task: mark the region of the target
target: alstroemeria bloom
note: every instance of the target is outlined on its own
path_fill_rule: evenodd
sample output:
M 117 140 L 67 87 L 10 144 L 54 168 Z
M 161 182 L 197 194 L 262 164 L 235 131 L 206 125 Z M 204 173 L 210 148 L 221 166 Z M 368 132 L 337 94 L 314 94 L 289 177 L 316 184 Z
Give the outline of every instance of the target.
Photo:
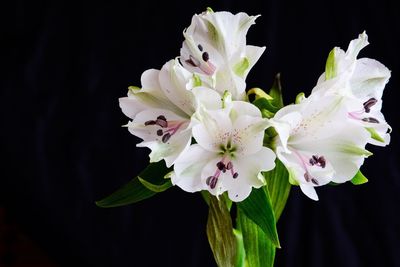
M 222 105 L 219 94 L 211 89 L 200 87 L 193 88 L 193 75 L 181 66 L 177 60 L 171 60 L 162 67 L 161 71 L 153 69 L 148 70 L 143 73 L 141 79 L 142 89 L 136 88 L 131 88 L 128 93 L 128 97 L 124 97 L 119 99 L 121 109 L 125 115 L 132 119 L 127 125 L 130 132 L 144 140 L 136 146 L 143 147 L 147 147 L 151 149 L 150 158 L 150 162 L 156 162 L 164 159 L 169 168 L 179 156 L 190 144 L 192 136 L 190 126 L 190 119 L 200 102 L 204 100 L 209 108 L 218 108 Z M 201 90 L 200 97 L 195 97 L 192 91 Z M 202 96 L 207 99 L 202 99 Z
M 181 62 L 189 71 L 197 73 L 206 81 L 215 89 L 222 94 L 225 90 L 229 90 L 235 100 L 243 100 L 245 96 L 245 79 L 249 71 L 258 60 L 266 47 L 259 47 L 246 45 L 246 35 L 250 26 L 255 23 L 257 16 L 249 16 L 244 13 L 239 13 L 235 15 L 229 12 L 217 12 L 207 11 L 201 14 L 193 16 L 191 24 L 183 33 L 185 38 L 181 51 Z
M 291 183 L 299 184 L 302 191 L 311 199 L 319 200 L 314 187 L 325 185 L 330 182 L 341 183 L 351 180 L 358 171 L 363 162 L 371 153 L 364 149 L 369 137 L 368 131 L 361 127 L 347 116 L 346 98 L 337 96 L 316 97 L 312 95 L 300 103 L 287 106 L 278 111 L 271 123 L 279 135 L 274 139 L 277 156 L 289 171 Z
M 267 120 L 262 118 L 259 110 L 252 104 L 240 101 L 233 101 L 224 108 L 217 110 L 207 110 L 202 107 L 192 120 L 198 120 L 192 128 L 193 136 L 197 143 L 190 146 L 174 164 L 174 173 L 171 178 L 173 184 L 177 185 L 186 191 L 191 192 L 206 190 L 217 196 L 227 191 L 231 201 L 242 201 L 250 194 L 252 187 L 258 188 L 266 184 L 260 171 L 267 171 L 273 169 L 275 165 L 274 161 L 276 157 L 272 150 L 263 146 L 264 130 L 270 124 Z
M 383 146 L 390 142 L 390 126 L 387 124 L 381 111 L 383 90 L 391 75 L 389 69 L 379 62 L 373 59 L 365 58 L 357 59 L 357 56 L 362 48 L 368 45 L 367 35 L 364 31 L 358 38 L 351 41 L 346 52 L 337 47 L 332 50 L 329 56 L 327 64 L 327 71 L 321 75 L 316 86 L 311 93 L 316 94 L 338 94 L 353 99 L 350 103 L 351 104 L 348 108 L 348 113 L 349 117 L 356 121 L 363 127 L 367 128 L 371 133 L 370 143 Z

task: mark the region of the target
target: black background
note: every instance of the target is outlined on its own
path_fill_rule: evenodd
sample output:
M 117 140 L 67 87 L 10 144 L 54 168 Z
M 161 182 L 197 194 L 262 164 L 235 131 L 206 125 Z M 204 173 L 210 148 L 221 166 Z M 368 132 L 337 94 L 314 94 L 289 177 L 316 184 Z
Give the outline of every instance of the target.
M 278 252 L 276 266 L 400 266 L 400 188 L 398 116 L 399 64 L 399 9 L 390 1 L 361 1 L 300 3 L 303 1 L 224 1 L 172 2 L 141 1 L 67 2 L 16 1 L 9 7 L 1 8 L 3 32 L 1 37 L 1 61 L 4 68 L 1 75 L 0 112 L 1 167 L 0 202 L 28 234 L 61 266 L 215 266 L 205 233 L 207 209 L 199 194 L 190 194 L 174 188 L 136 205 L 112 209 L 102 209 L 95 206 L 94 202 L 115 190 L 136 175 L 148 162 L 148 150 L 134 147 L 139 140 L 120 127 L 127 122 L 118 105 L 118 97 L 124 96 L 129 85 L 140 85 L 140 75 L 145 69 L 158 68 L 179 54 L 183 29 L 189 25 L 192 15 L 204 11 L 208 5 L 216 11 L 224 10 L 262 15 L 248 33 L 248 44 L 267 46 L 266 51 L 249 75 L 247 85 L 269 88 L 276 73 L 281 71 L 286 103 L 291 103 L 299 91 L 309 93 L 323 71 L 327 55 L 335 45 L 346 49 L 350 40 L 366 29 L 371 44 L 361 52 L 361 56 L 377 59 L 392 70 L 392 77 L 384 93 L 384 115 L 393 128 L 391 145 L 385 148 L 368 147 L 374 153 L 361 168 L 370 181 L 362 186 L 343 185 L 318 189 L 320 202 L 310 200 L 294 187 L 278 227 L 282 248 Z

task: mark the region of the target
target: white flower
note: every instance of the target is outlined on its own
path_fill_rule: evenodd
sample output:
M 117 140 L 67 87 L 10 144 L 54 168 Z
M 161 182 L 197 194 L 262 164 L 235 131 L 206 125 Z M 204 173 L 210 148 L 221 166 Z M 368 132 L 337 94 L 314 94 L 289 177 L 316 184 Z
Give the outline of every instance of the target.
M 244 13 L 233 14 L 228 12 L 214 12 L 208 11 L 201 14 L 193 16 L 191 24 L 183 33 L 185 38 L 181 51 L 181 61 L 184 67 L 191 71 L 199 74 L 203 80 L 208 81 L 211 88 L 214 88 L 222 94 L 226 90 L 230 90 L 234 100 L 243 100 L 245 96 L 245 79 L 249 71 L 258 60 L 266 47 L 259 47 L 246 45 L 246 35 L 249 28 L 255 21 L 258 16 L 249 16 Z
M 357 59 L 357 56 L 361 49 L 368 45 L 367 36 L 364 31 L 357 39 L 351 41 L 346 52 L 337 47 L 332 50 L 328 59 L 326 72 L 321 75 L 316 86 L 313 90 L 312 94 L 338 94 L 354 100 L 348 102 L 348 115 L 362 126 L 367 128 L 371 133 L 370 143 L 383 146 L 390 142 L 390 126 L 387 124 L 381 111 L 383 90 L 391 75 L 389 70 L 382 64 L 374 59 L 364 58 Z
M 127 125 L 130 132 L 134 135 L 140 137 L 144 141 L 138 144 L 139 147 L 147 147 L 151 149 L 150 158 L 150 162 L 156 162 L 164 159 L 169 168 L 179 156 L 190 144 L 192 135 L 190 128 L 190 119 L 199 104 L 204 101 L 208 108 L 219 108 L 221 105 L 220 95 L 213 90 L 203 87 L 199 87 L 193 88 L 193 75 L 182 67 L 177 60 L 171 60 L 162 67 L 161 71 L 153 69 L 145 71 L 142 75 L 141 81 L 143 88 L 131 88 L 128 93 L 128 97 L 124 97 L 119 99 L 121 109 L 125 115 L 132 119 Z
M 191 145 L 174 164 L 174 173 L 171 178 L 173 183 L 186 191 L 191 192 L 206 190 L 217 196 L 228 190 L 229 199 L 235 201 L 241 201 L 249 195 L 252 187 L 258 188 L 265 184 L 264 178 L 259 172 L 271 170 L 274 166 L 275 155 L 272 150 L 263 146 L 264 130 L 269 124 L 267 120 L 262 118 L 259 110 L 252 104 L 240 101 L 232 101 L 224 109 L 212 110 L 200 109 L 194 120 L 198 120 L 192 130 L 197 144 Z
M 308 98 L 304 99 L 301 103 L 287 106 L 278 111 L 271 122 L 278 134 L 275 140 L 276 152 L 278 157 L 289 171 L 291 183 L 299 184 L 302 191 L 311 199 L 319 200 L 314 187 L 325 185 L 330 182 L 341 183 L 351 180 L 362 165 L 365 157 L 372 154 L 364 149 L 369 137 L 368 132 L 347 116 L 346 98 L 338 96 L 327 96 L 321 97 L 312 95 Z

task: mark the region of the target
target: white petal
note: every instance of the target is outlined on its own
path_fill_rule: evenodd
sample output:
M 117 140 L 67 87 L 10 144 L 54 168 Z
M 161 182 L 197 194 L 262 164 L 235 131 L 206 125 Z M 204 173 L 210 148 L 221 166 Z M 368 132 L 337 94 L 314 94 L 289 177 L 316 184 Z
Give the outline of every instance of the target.
M 249 45 L 247 45 L 246 48 L 246 57 L 248 58 L 250 65 L 249 63 L 249 68 L 246 70 L 245 75 L 243 78 L 246 78 L 248 74 L 251 69 L 257 62 L 265 50 L 266 49 L 265 47 L 261 47 Z
M 362 58 L 357 61 L 356 66 L 353 75 L 350 80 L 350 84 L 353 94 L 360 99 L 373 97 L 379 100 L 382 96 L 384 88 L 389 79 L 391 75 L 389 69 L 379 62 L 375 60 L 367 58 Z
M 300 184 L 300 187 L 303 193 L 307 196 L 313 200 L 318 201 L 318 196 L 314 187 L 306 184 Z
M 149 156 L 150 158 L 150 162 L 157 162 L 164 159 L 166 163 L 167 167 L 171 167 L 184 151 L 189 148 L 191 141 L 191 134 L 189 130 L 187 130 L 176 134 L 173 139 L 172 137 L 169 142 L 165 143 L 158 141 L 143 142 L 138 144 L 137 147 L 147 147 L 152 150 Z
M 149 69 L 142 73 L 141 80 L 142 89 L 137 92 L 141 93 L 145 93 L 151 95 L 156 98 L 161 100 L 162 101 L 168 101 L 168 99 L 162 91 L 161 86 L 159 82 L 159 78 L 160 71 L 155 69 Z
M 159 81 L 161 85 L 161 89 L 168 99 L 189 116 L 193 114 L 195 110 L 195 100 L 193 95 L 186 87 L 193 75 L 185 69 L 179 64 L 177 60 L 171 60 L 162 67 L 159 76 Z
M 174 166 L 174 173 L 171 178 L 172 183 L 179 186 L 184 190 L 188 192 L 193 192 L 208 189 L 205 180 L 201 179 L 201 174 L 203 169 L 208 162 L 216 157 L 216 155 L 205 150 L 199 145 L 196 144 L 189 147 L 175 163 Z
M 207 109 L 212 110 L 214 110 L 222 108 L 222 106 L 221 95 L 214 90 L 204 87 L 200 86 L 202 87 L 196 87 L 192 89 L 192 92 L 195 96 L 197 102 L 197 106 L 202 105 Z
M 258 188 L 264 185 L 266 183 L 258 178 L 261 171 L 267 171 L 272 170 L 275 166 L 274 162 L 276 157 L 275 153 L 271 150 L 269 148 L 263 147 L 260 151 L 250 156 L 239 158 L 237 160 L 233 160 L 234 164 L 235 171 L 239 174 L 236 179 L 230 178 L 225 180 L 224 179 L 225 187 L 228 191 L 229 196 L 231 200 L 236 202 L 241 201 L 248 197 L 251 191 L 251 187 Z
M 138 113 L 149 107 L 146 103 L 141 101 L 140 99 L 133 97 L 123 97 L 119 98 L 119 105 L 123 113 L 128 117 L 132 119 L 134 119 L 137 113 Z
M 259 151 L 263 147 L 264 131 L 269 124 L 268 120 L 258 117 L 254 117 L 246 115 L 243 115 L 238 117 L 233 126 L 232 138 L 232 142 L 237 149 L 237 153 L 242 156 L 253 154 Z

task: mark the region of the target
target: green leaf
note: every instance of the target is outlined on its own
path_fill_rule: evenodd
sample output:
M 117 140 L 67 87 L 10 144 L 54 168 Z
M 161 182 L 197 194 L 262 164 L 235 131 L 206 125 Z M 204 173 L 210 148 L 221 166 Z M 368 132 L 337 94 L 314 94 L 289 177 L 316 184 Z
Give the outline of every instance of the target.
M 277 221 L 278 221 L 286 204 L 290 192 L 291 186 L 289 182 L 289 173 L 286 168 L 279 159 L 276 159 L 276 165 L 274 169 L 268 172 L 264 172 L 263 174 L 267 182 L 267 186 L 272 204 L 275 216 Z
M 330 52 L 327 59 L 325 69 L 325 79 L 328 80 L 333 78 L 336 77 L 337 73 L 337 68 L 335 58 L 335 50 L 336 50 L 335 48 L 330 51 Z
M 275 79 L 271 89 L 270 90 L 269 95 L 273 98 L 272 102 L 274 105 L 274 106 L 278 107 L 278 109 L 282 108 L 284 106 L 282 94 L 282 88 L 280 78 L 280 73 L 278 73 L 275 77 Z
M 244 245 L 243 240 L 243 236 L 240 230 L 236 229 L 233 229 L 233 232 L 236 239 L 237 249 L 236 262 L 235 266 L 238 267 L 245 267 L 246 265 L 246 258 Z
M 270 197 L 267 190 L 263 187 L 258 189 L 253 189 L 249 197 L 242 201 L 237 203 L 238 208 L 251 220 L 259 226 L 276 247 L 280 247 L 276 226 L 276 221 Z
M 279 109 L 278 107 L 274 105 L 272 100 L 269 100 L 265 98 L 259 98 L 252 102 L 252 104 L 253 104 L 259 108 L 262 111 L 266 110 L 271 112 L 271 113 L 275 114 Z
M 147 188 L 152 191 L 158 193 L 162 192 L 166 190 L 172 186 L 171 180 L 169 179 L 163 184 L 159 185 L 155 184 L 153 184 L 145 180 L 139 176 L 138 177 L 139 181 Z
M 237 221 L 243 236 L 243 243 L 245 251 L 246 261 L 248 266 L 255 267 L 274 267 L 275 251 L 276 249 L 274 244 L 270 241 L 264 231 L 256 224 L 245 215 L 239 208 L 238 213 Z
M 96 202 L 97 206 L 105 208 L 122 206 L 138 202 L 145 199 L 149 198 L 156 194 L 156 192 L 160 192 L 165 190 L 170 187 L 171 183 L 170 180 L 164 179 L 164 175 L 171 171 L 165 165 L 164 161 L 149 164 L 145 170 L 143 171 L 136 177 L 112 194 L 105 198 L 101 200 Z M 145 181 L 147 186 L 143 185 L 143 181 Z M 153 190 L 149 189 L 152 188 Z
M 360 185 L 365 183 L 368 182 L 368 179 L 362 174 L 360 170 L 359 170 L 355 176 L 351 179 L 351 183 L 355 185 Z
M 371 138 L 377 141 L 384 143 L 385 141 L 377 132 L 374 128 L 368 127 L 364 128 L 371 134 Z
M 210 194 L 207 190 L 204 190 L 200 191 L 200 192 L 204 200 L 209 207 L 210 205 L 210 199 L 211 195 Z
M 220 195 L 219 200 L 215 197 L 210 195 L 210 204 L 207 225 L 207 234 L 210 246 L 217 264 L 220 267 L 234 267 L 237 261 L 237 247 L 236 238 L 233 232 L 233 228 L 231 216 L 227 206 L 226 195 Z
M 238 75 L 239 77 L 243 77 L 247 69 L 249 68 L 250 64 L 250 63 L 247 57 L 244 57 L 242 60 L 234 65 L 233 70 L 237 76 Z

